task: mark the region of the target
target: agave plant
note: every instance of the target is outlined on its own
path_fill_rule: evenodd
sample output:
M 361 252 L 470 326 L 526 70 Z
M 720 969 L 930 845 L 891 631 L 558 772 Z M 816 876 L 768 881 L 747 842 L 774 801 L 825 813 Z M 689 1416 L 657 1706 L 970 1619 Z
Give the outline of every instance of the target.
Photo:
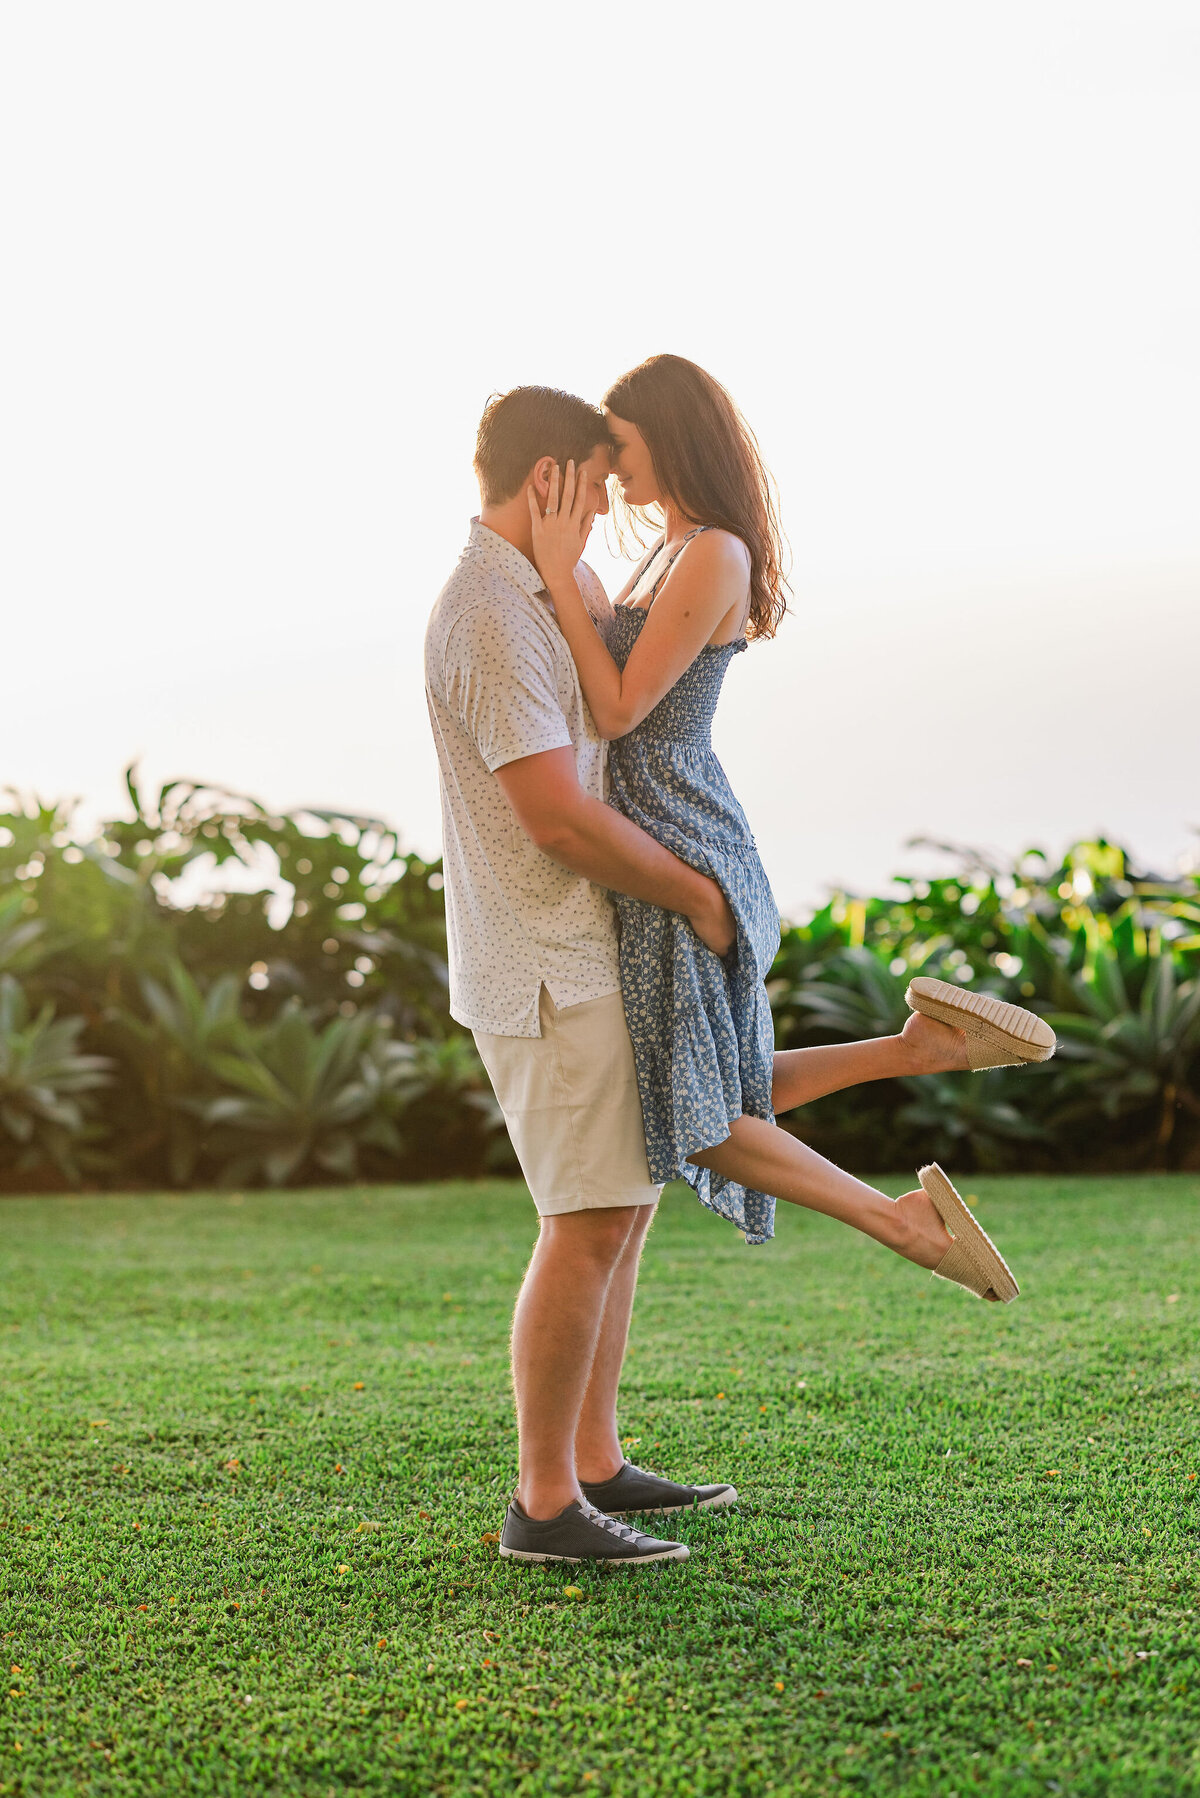
M 349 1180 L 357 1175 L 359 1150 L 368 1142 L 398 1154 L 403 1144 L 380 1099 L 392 1083 L 405 1083 L 410 1059 L 406 1045 L 389 1045 L 399 1052 L 390 1058 L 369 1040 L 380 1030 L 379 1021 L 370 1013 L 335 1019 L 320 1030 L 294 999 L 286 1004 L 272 1023 L 255 1028 L 234 1050 L 212 1052 L 206 1064 L 223 1089 L 215 1097 L 183 1101 L 206 1125 L 206 1147 L 220 1166 L 222 1180 L 233 1185 L 257 1181 L 280 1186 L 319 1173 Z M 370 1075 L 362 1065 L 371 1047 L 375 1048 Z
M 236 1050 L 212 1052 L 205 1064 L 224 1089 L 211 1099 L 185 1101 L 205 1125 L 205 1147 L 226 1183 L 286 1184 L 322 1175 L 351 1180 L 366 1171 L 398 1173 L 411 1145 L 401 1122 L 419 1116 L 423 1140 L 439 1134 L 439 1109 L 450 1114 L 442 1121 L 452 1133 L 478 1138 L 496 1128 L 491 1104 L 478 1089 L 483 1077 L 473 1047 L 463 1039 L 417 1044 L 394 1040 L 388 1017 L 368 1010 L 318 1026 L 296 1001 L 289 1001 L 272 1024 L 248 1031 Z M 457 1157 L 441 1143 L 433 1163 L 450 1172 Z M 424 1144 L 414 1144 L 419 1159 Z
M 1176 1156 L 1181 1121 L 1195 1126 L 1200 1117 L 1200 978 L 1180 979 L 1173 954 L 1158 932 L 1150 932 L 1142 964 L 1134 971 L 1122 966 L 1120 930 L 1098 921 L 1081 970 L 1068 978 L 1075 1009 L 1046 1014 L 1060 1039 L 1059 1055 L 1069 1066 L 1061 1080 L 1061 1099 L 1052 1112 L 1052 1123 L 1062 1129 L 1098 1116 L 1127 1127 L 1126 1152 L 1155 1166 L 1168 1166 Z
M 48 1162 L 74 1184 L 82 1177 L 80 1155 L 102 1132 L 89 1116 L 84 1096 L 109 1082 L 110 1061 L 104 1056 L 77 1053 L 76 1044 L 85 1021 L 80 1018 L 57 1019 L 49 1003 L 33 1016 L 23 990 L 11 974 L 0 975 L 0 1163 L 15 1171 L 33 1170 Z
M 146 1014 L 122 1011 L 117 1015 L 118 1034 L 125 1039 L 127 1074 L 137 1081 L 137 1121 L 128 1123 L 126 1158 L 132 1165 L 155 1170 L 163 1164 L 170 1183 L 183 1187 L 197 1174 L 204 1150 L 203 1101 L 218 1094 L 221 1084 L 211 1065 L 216 1054 L 237 1054 L 250 1040 L 238 1006 L 242 982 L 233 974 L 223 975 L 205 991 L 177 958 L 168 961 L 159 979 L 143 974 L 139 983 Z

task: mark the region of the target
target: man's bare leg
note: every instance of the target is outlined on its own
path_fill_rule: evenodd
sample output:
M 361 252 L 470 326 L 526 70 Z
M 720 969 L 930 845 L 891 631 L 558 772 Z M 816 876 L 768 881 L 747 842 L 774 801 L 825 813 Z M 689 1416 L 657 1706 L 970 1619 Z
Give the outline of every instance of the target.
M 968 1070 L 966 1033 L 918 1013 L 911 1014 L 900 1034 L 857 1042 L 775 1052 L 772 1096 L 774 1112 L 780 1114 L 844 1088 L 885 1078 Z
M 623 1464 L 625 1458 L 620 1445 L 616 1415 L 617 1395 L 635 1296 L 641 1251 L 657 1207 L 653 1205 L 638 1206 L 624 1249 L 611 1278 L 575 1439 L 575 1466 L 578 1479 L 594 1484 L 611 1478 Z
M 581 1494 L 575 1469 L 575 1442 L 581 1411 L 600 1335 L 609 1288 L 639 1213 L 644 1208 L 632 1206 L 576 1212 L 543 1218 L 537 1242 L 515 1306 L 512 1336 L 512 1362 L 519 1440 L 518 1500 L 529 1517 L 552 1518 Z

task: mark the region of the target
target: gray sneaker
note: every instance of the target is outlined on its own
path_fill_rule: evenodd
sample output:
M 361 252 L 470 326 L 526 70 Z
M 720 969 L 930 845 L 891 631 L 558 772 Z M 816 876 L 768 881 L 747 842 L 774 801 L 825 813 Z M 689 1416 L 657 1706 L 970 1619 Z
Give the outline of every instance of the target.
M 736 1488 L 726 1484 L 694 1486 L 681 1484 L 643 1470 L 627 1460 L 616 1474 L 602 1483 L 580 1483 L 586 1499 L 609 1515 L 619 1516 L 629 1512 L 649 1514 L 674 1514 L 686 1509 L 719 1508 L 733 1504 L 737 1498 Z
M 601 1512 L 591 1503 L 574 1501 L 552 1519 L 540 1520 L 529 1518 L 514 1495 L 509 1507 L 501 1533 L 499 1555 L 527 1562 L 567 1562 L 642 1563 L 688 1559 L 689 1550 L 684 1544 L 647 1536 Z

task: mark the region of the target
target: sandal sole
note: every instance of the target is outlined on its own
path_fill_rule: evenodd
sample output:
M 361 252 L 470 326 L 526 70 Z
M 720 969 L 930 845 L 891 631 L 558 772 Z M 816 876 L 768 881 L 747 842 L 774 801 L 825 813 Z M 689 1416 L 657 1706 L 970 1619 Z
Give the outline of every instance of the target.
M 974 1217 L 948 1178 L 936 1163 L 918 1169 L 918 1180 L 960 1248 L 965 1252 L 988 1289 L 994 1291 L 1000 1300 L 1007 1303 L 1019 1296 L 1019 1285 L 996 1246 Z
M 905 997 L 911 1009 L 966 1032 L 989 1046 L 1018 1056 L 1023 1062 L 1042 1062 L 1054 1056 L 1057 1040 L 1053 1029 L 1034 1013 L 985 993 L 971 991 L 932 977 L 915 977 L 909 984 Z

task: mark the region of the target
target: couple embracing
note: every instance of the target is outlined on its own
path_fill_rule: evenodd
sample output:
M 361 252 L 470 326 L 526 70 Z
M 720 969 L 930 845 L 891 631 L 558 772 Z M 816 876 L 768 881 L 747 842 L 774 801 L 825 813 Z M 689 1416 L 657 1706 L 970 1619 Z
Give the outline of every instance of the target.
M 616 381 L 599 408 L 559 390 L 524 386 L 489 402 L 474 453 L 482 506 L 458 565 L 434 606 L 426 637 L 426 688 L 441 783 L 452 1015 L 475 1035 L 541 1222 L 514 1314 L 512 1364 L 519 1438 L 519 1482 L 501 1531 L 500 1554 L 521 1560 L 640 1563 L 687 1558 L 686 1545 L 644 1533 L 623 1519 L 732 1503 L 733 1485 L 688 1485 L 637 1468 L 622 1456 L 616 1420 L 617 1393 L 644 1239 L 665 1181 L 684 1178 L 702 1204 L 757 1245 L 769 1240 L 778 1198 L 837 1217 L 912 1262 L 995 1302 L 1014 1299 L 1018 1288 L 1001 1256 L 936 1165 L 919 1170 L 919 1186 L 895 1201 L 839 1169 L 775 1124 L 776 1114 L 868 1080 L 1043 1060 L 1054 1051 L 1053 1032 L 1030 1012 L 934 979 L 914 979 L 901 1035 L 776 1053 L 765 983 L 779 944 L 779 915 L 744 815 L 710 744 L 709 727 L 730 662 L 751 642 L 770 640 L 785 609 L 779 528 L 755 439 L 721 384 L 689 360 L 661 354 Z M 595 516 L 608 512 L 610 477 L 628 508 L 656 508 L 663 532 L 614 603 L 581 557 Z

